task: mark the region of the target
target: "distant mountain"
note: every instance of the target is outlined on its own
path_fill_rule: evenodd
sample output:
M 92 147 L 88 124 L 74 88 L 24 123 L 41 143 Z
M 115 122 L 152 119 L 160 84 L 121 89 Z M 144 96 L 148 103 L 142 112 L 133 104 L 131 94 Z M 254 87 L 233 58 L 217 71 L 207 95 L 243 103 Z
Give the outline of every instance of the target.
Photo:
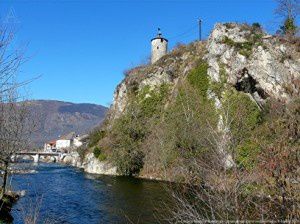
M 54 139 L 58 138 L 58 136 L 64 135 L 71 132 L 75 132 L 77 134 L 83 134 L 87 133 L 95 127 L 101 123 L 104 118 L 107 111 L 106 107 L 100 105 L 83 103 L 78 104 L 67 102 L 58 101 L 50 100 L 35 100 L 33 101 L 28 101 L 28 107 L 32 117 L 34 121 L 34 133 L 32 134 L 31 141 L 35 146 L 42 146 L 44 142 Z

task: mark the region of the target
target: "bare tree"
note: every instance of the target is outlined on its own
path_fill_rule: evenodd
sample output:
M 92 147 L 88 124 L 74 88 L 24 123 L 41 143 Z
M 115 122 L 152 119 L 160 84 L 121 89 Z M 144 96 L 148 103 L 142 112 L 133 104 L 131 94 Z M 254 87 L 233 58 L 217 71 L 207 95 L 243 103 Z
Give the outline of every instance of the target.
M 0 28 L 0 160 L 4 174 L 2 187 L 1 198 L 5 195 L 8 171 L 8 166 L 11 161 L 11 158 L 14 153 L 22 149 L 22 143 L 24 139 L 27 115 L 25 107 L 25 103 L 18 103 L 21 99 L 18 94 L 18 91 L 20 87 L 27 84 L 29 82 L 18 82 L 17 77 L 18 71 L 20 66 L 25 60 L 22 48 L 13 49 L 14 33 L 14 29 L 1 25 Z
M 300 1 L 298 0 L 276 0 L 277 4 L 278 2 L 278 7 L 276 8 L 275 13 L 282 17 L 291 19 L 295 19 L 299 16 L 300 12 Z
M 231 105 L 223 105 L 224 109 L 222 119 L 222 130 L 217 130 L 208 123 L 205 131 L 210 134 L 206 136 L 208 144 L 206 148 L 206 153 L 194 159 L 193 163 L 197 173 L 201 182 L 196 183 L 192 182 L 188 182 L 185 186 L 184 192 L 182 189 L 173 191 L 173 196 L 176 202 L 175 208 L 172 208 L 173 212 L 170 223 L 238 223 L 257 216 L 253 212 L 253 208 L 257 205 L 250 196 L 246 194 L 246 190 L 245 185 L 254 181 L 251 173 L 245 172 L 239 168 L 237 164 L 232 162 L 236 160 L 238 151 L 234 150 L 239 139 L 234 137 L 230 128 L 234 119 L 243 117 L 242 113 L 237 114 L 235 117 L 231 117 L 229 111 Z M 243 122 L 241 119 L 239 122 Z
M 276 1 L 278 4 L 278 6 L 275 11 L 276 14 L 284 18 L 284 21 L 283 26 L 280 27 L 281 32 L 286 35 L 290 36 L 294 36 L 297 32 L 297 29 L 296 20 L 300 13 L 300 1 L 298 0 L 276 0 Z
M 17 152 L 24 149 L 26 140 L 26 126 L 27 116 L 28 112 L 27 112 L 25 103 L 17 103 L 13 97 L 10 102 L 5 103 L 1 103 L 0 108 L 0 160 L 3 164 L 3 171 L 4 173 L 2 187 L 2 198 L 6 191 L 6 187 L 8 172 L 8 166 L 11 161 L 12 156 Z
M 286 105 L 277 102 L 271 104 L 269 113 L 267 118 L 250 137 L 250 143 L 254 142 L 262 149 L 255 157 L 256 163 L 253 170 L 240 165 L 242 161 L 238 159 L 239 153 L 237 149 L 243 137 L 238 133 L 245 133 L 243 129 L 248 126 L 243 125 L 245 114 L 248 110 L 243 111 L 243 104 L 236 109 L 237 113 L 232 116 L 230 112 L 231 108 L 230 102 L 222 105 L 222 130 L 217 130 L 209 124 L 206 130 L 209 144 L 206 148 L 206 154 L 196 157 L 193 162 L 196 172 L 199 176 L 200 182 L 191 181 L 177 189 L 172 188 L 172 193 L 176 203 L 171 209 L 172 215 L 169 223 L 277 223 L 299 223 L 300 212 L 299 169 L 299 110 L 299 100 L 295 100 Z M 234 163 L 228 168 L 224 160 L 229 153 Z M 231 129 L 235 122 L 236 130 Z M 251 150 L 251 154 L 256 152 Z

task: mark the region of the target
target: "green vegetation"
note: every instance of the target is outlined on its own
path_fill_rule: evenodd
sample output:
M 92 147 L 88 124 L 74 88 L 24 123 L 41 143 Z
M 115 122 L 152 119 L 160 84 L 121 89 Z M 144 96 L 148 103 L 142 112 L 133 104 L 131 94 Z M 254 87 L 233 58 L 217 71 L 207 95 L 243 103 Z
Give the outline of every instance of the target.
M 252 141 L 248 140 L 241 144 L 237 147 L 237 156 L 236 160 L 239 167 L 247 170 L 250 171 L 257 167 L 258 161 L 258 157 L 261 152 L 261 150 L 260 146 L 256 143 Z
M 223 105 L 225 106 L 225 110 L 223 116 L 226 116 L 226 113 L 233 120 L 230 124 L 230 128 L 235 136 L 240 136 L 240 138 L 244 138 L 249 135 L 254 128 L 258 125 L 261 119 L 261 112 L 255 102 L 245 93 L 236 91 L 236 90 L 232 88 L 227 90 L 226 89 L 223 100 Z
M 102 151 L 99 147 L 95 146 L 97 147 L 94 147 L 93 153 L 95 157 L 99 159 L 101 161 L 103 161 L 107 159 L 107 156 L 104 154 L 103 149 Z
M 145 86 L 138 95 L 137 102 L 138 100 L 138 105 L 140 108 L 142 116 L 146 117 L 150 117 L 152 116 L 159 111 L 162 107 L 162 103 L 168 96 L 169 91 L 169 87 L 167 84 L 163 84 L 157 89 L 151 89 L 150 86 Z
M 94 156 L 97 158 L 98 158 L 101 153 L 101 150 L 97 147 L 95 147 L 93 151 Z
M 258 22 L 254 23 L 253 22 L 252 27 L 255 29 L 261 29 L 261 27 L 260 23 L 256 23 Z
M 117 166 L 118 172 L 124 175 L 135 175 L 139 173 L 143 166 L 143 158 L 144 156 L 140 149 L 141 145 L 146 134 L 145 125 L 139 114 L 138 115 L 139 111 L 135 111 L 139 108 L 131 107 L 128 112 L 116 121 L 113 127 L 112 132 L 113 149 L 111 160 L 112 158 L 113 163 Z
M 254 101 L 250 99 L 249 95 L 245 93 L 236 91 L 234 88 L 227 88 L 224 92 L 222 100 L 222 107 L 221 114 L 224 119 L 227 120 L 230 131 L 232 142 L 229 150 L 231 154 L 235 154 L 235 162 L 242 168 L 249 170 L 253 170 L 257 162 L 257 158 L 260 151 L 259 145 L 255 143 L 252 138 L 252 134 L 255 129 L 259 126 L 262 120 L 262 114 L 260 110 Z
M 157 164 L 155 168 L 156 172 L 163 169 L 173 169 L 180 161 L 180 157 L 189 160 L 205 151 L 207 148 L 202 146 L 202 139 L 198 140 L 199 131 L 197 130 L 199 126 L 206 126 L 208 121 L 214 126 L 216 125 L 217 116 L 212 101 L 207 99 L 207 92 L 209 88 L 209 79 L 207 73 L 208 66 L 206 62 L 200 61 L 196 67 L 189 73 L 186 80 L 179 89 L 179 93 L 175 100 L 169 101 L 171 87 L 167 84 L 163 84 L 155 88 L 146 86 L 136 94 L 130 94 L 129 105 L 125 113 L 115 121 L 110 131 L 107 135 L 111 143 L 110 152 L 108 158 L 117 166 L 118 172 L 124 175 L 135 175 L 139 174 L 141 170 L 147 170 L 153 163 Z M 102 134 L 95 134 L 95 139 L 102 137 Z M 169 102 L 169 107 L 164 107 Z
M 258 32 L 257 28 L 258 29 L 255 25 L 255 27 L 253 27 L 252 32 L 247 38 L 247 41 L 243 42 L 236 42 L 229 38 L 230 37 L 225 36 L 223 43 L 231 47 L 233 47 L 242 55 L 243 55 L 248 58 L 251 56 L 253 48 L 257 46 L 264 46 L 262 42 L 263 33 L 262 33 L 260 29 L 259 30 Z
M 103 138 L 105 137 L 105 131 L 104 131 L 100 129 L 96 129 L 92 131 L 89 135 L 89 143 L 88 147 L 91 147 L 89 148 L 96 146 L 99 141 Z
M 164 84 L 157 86 L 145 86 L 141 89 L 129 93 L 126 111 L 109 126 L 105 132 L 97 132 L 92 136 L 94 153 L 99 160 L 109 159 L 116 167 L 120 174 L 130 176 L 142 175 L 188 183 L 187 186 L 200 186 L 199 191 L 193 192 L 193 203 L 211 203 L 214 214 L 221 215 L 215 219 L 241 220 L 245 218 L 258 221 L 261 217 L 261 208 L 269 212 L 263 214 L 265 220 L 278 216 L 282 220 L 300 216 L 298 210 L 293 208 L 299 205 L 299 195 L 295 194 L 296 190 L 295 181 L 299 176 L 299 153 L 300 101 L 292 100 L 287 105 L 283 105 L 279 102 L 270 100 L 269 105 L 260 109 L 249 93 L 247 84 L 241 88 L 246 92 L 238 91 L 228 83 L 225 65 L 220 63 L 220 80 L 213 82 L 207 74 L 208 64 L 201 59 L 194 67 L 187 76 L 181 77 L 175 86 Z M 256 30 L 261 28 L 255 23 L 249 30 L 254 30 L 249 36 L 248 42 L 242 43 L 237 43 L 226 37 L 224 43 L 234 47 L 242 54 L 250 56 L 254 47 L 260 45 L 262 34 Z M 221 103 L 219 107 L 215 108 L 215 100 L 207 96 L 212 91 Z M 205 214 L 200 209 L 192 214 Z M 194 206 L 185 206 L 190 210 Z M 203 191 L 202 185 L 208 191 Z M 213 195 L 208 189 L 213 189 Z M 282 200 L 285 196 L 288 200 Z M 269 214 L 270 210 L 274 216 Z
M 100 160 L 98 161 L 104 161 L 108 158 L 107 157 L 104 153 L 102 153 L 100 154 L 99 155 L 97 158 Z
M 284 25 L 280 28 L 283 34 L 286 35 L 294 36 L 296 34 L 297 28 L 295 21 L 293 18 L 286 18 L 284 22 Z
M 209 87 L 209 79 L 207 74 L 208 64 L 205 62 L 201 62 L 198 66 L 189 73 L 188 77 L 188 81 L 199 93 L 203 99 L 206 99 L 207 97 L 207 91 Z
M 113 126 L 111 132 L 111 138 L 113 147 L 112 154 L 110 158 L 117 167 L 119 173 L 126 175 L 137 175 L 143 167 L 144 163 L 144 153 L 142 150 L 142 146 L 144 141 L 147 137 L 149 135 L 151 126 L 160 118 L 165 103 L 169 94 L 169 86 L 163 83 L 161 86 L 152 89 L 150 86 L 146 86 L 136 95 L 131 95 L 130 104 L 125 114 L 116 121 Z

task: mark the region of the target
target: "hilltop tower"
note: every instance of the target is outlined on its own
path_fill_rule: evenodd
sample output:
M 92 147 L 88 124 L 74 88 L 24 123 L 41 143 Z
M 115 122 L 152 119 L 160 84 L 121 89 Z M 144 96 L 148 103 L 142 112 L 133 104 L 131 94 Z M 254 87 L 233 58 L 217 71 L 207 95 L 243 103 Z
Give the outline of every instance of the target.
M 163 37 L 161 32 L 159 27 L 158 29 L 158 33 L 156 37 L 151 40 L 151 48 L 152 46 L 151 55 L 151 61 L 152 65 L 154 63 L 166 54 L 168 49 L 168 40 Z

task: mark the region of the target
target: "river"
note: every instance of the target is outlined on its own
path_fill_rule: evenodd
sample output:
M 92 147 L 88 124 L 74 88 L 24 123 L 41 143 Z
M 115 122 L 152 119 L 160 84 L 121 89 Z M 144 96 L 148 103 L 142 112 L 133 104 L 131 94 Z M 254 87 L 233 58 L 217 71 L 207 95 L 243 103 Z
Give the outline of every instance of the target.
M 169 195 L 166 183 L 138 179 L 125 177 L 117 177 L 94 175 L 87 174 L 79 169 L 64 165 L 41 163 L 37 165 L 25 163 L 20 166 L 36 171 L 36 173 L 28 174 L 16 174 L 11 177 L 11 184 L 14 190 L 25 190 L 27 194 L 14 205 L 12 213 L 14 219 L 14 223 L 24 223 L 24 218 L 37 215 L 38 219 L 38 223 L 68 223 L 72 224 L 115 223 L 158 223 L 159 217 L 167 214 L 164 203 L 171 204 Z

